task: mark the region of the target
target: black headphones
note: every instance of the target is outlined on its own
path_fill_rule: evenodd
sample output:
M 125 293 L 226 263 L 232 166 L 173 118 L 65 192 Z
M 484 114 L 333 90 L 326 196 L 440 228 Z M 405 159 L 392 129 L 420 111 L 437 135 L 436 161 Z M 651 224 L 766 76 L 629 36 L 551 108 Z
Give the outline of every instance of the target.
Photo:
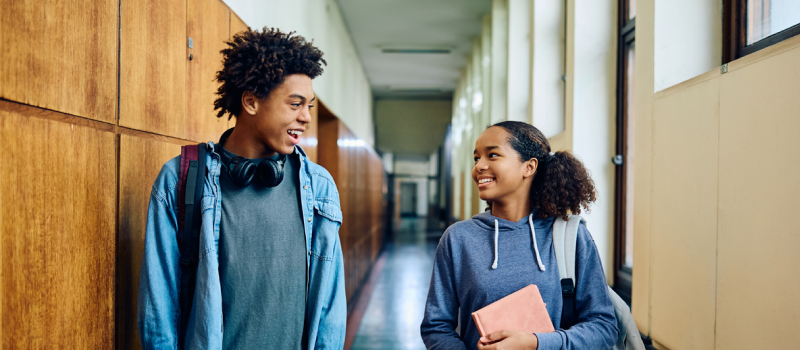
M 254 180 L 257 185 L 264 187 L 274 187 L 280 184 L 284 176 L 284 166 L 287 156 L 283 154 L 279 160 L 269 159 L 265 159 L 256 165 L 255 163 L 246 158 L 238 156 L 229 159 L 218 149 L 225 167 L 233 182 L 240 187 L 248 187 Z M 221 148 L 224 143 L 233 130 L 233 127 L 222 134 L 218 146 Z

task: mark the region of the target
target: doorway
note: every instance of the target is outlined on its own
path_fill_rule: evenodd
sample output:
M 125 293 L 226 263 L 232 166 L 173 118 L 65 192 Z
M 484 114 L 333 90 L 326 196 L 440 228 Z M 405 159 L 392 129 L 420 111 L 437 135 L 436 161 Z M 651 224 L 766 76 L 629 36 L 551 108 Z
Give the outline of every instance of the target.
M 400 188 L 401 213 L 400 211 L 401 217 L 417 217 L 417 184 L 408 182 L 402 182 Z

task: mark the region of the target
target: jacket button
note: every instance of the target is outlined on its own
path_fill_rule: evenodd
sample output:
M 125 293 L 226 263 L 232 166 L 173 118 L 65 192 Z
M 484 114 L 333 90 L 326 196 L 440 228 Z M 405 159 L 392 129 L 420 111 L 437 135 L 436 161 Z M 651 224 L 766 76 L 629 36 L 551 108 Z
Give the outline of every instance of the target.
M 308 189 L 308 185 L 306 185 L 305 184 L 304 189 Z
M 312 221 L 312 217 L 309 217 L 308 220 L 308 222 L 311 222 Z

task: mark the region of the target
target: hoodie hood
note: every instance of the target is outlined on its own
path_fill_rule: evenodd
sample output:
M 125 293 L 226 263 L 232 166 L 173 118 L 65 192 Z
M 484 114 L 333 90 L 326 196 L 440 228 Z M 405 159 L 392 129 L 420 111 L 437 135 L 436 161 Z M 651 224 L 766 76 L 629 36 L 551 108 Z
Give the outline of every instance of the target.
M 544 230 L 553 218 L 548 218 L 533 220 L 538 215 L 538 211 L 534 209 L 529 215 L 516 222 L 512 222 L 504 219 L 493 216 L 489 210 L 472 217 L 473 222 L 482 229 L 494 231 L 494 260 L 491 268 L 495 270 L 498 266 L 499 258 L 498 243 L 501 238 L 499 233 L 504 232 L 513 231 L 525 228 L 530 230 L 533 246 L 533 254 L 535 255 L 537 264 L 540 271 L 545 271 L 545 267 L 540 256 L 536 239 L 538 225 L 538 234 L 546 234 Z

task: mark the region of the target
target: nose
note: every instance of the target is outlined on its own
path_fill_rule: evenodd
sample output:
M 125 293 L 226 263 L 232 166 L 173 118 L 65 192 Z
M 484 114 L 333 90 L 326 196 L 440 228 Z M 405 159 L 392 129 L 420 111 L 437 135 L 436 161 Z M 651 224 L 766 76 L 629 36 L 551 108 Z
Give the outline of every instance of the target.
M 480 172 L 484 170 L 488 169 L 488 164 L 481 158 L 475 163 L 474 168 L 477 172 Z
M 303 112 L 301 112 L 297 120 L 304 124 L 308 124 L 311 122 L 310 109 L 311 108 L 305 108 L 304 107 Z

